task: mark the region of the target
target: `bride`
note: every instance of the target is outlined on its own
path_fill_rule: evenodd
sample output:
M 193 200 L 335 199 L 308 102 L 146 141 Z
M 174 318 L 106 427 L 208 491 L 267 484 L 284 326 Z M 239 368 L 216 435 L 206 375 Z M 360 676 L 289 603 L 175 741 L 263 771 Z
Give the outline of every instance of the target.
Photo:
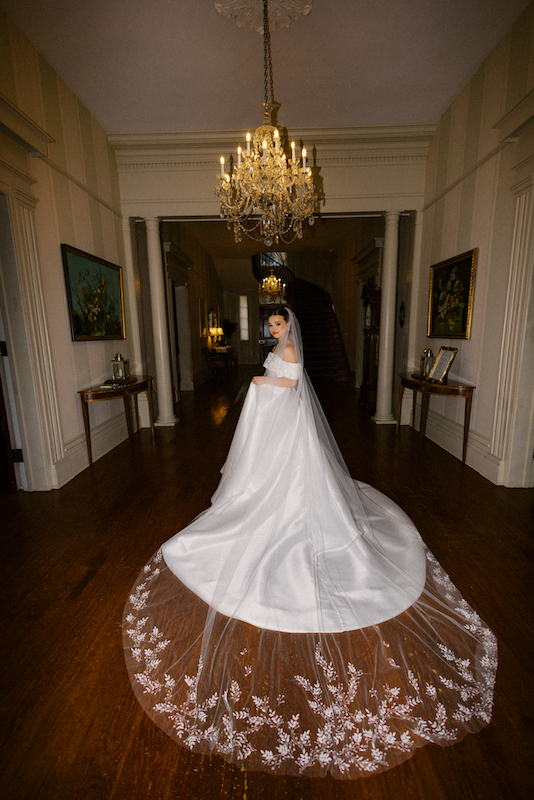
M 294 313 L 285 307 L 274 310 L 267 324 L 277 344 L 265 361 L 266 374 L 252 380 L 212 505 L 162 546 L 138 577 L 124 610 L 123 631 L 126 662 L 134 692 L 144 710 L 166 733 L 194 752 L 216 754 L 247 769 L 313 777 L 325 775 L 351 779 L 393 768 L 430 741 L 447 747 L 490 723 L 498 652 L 495 636 L 462 597 L 423 542 L 410 519 L 394 502 L 373 488 L 351 478 L 304 369 L 300 329 Z

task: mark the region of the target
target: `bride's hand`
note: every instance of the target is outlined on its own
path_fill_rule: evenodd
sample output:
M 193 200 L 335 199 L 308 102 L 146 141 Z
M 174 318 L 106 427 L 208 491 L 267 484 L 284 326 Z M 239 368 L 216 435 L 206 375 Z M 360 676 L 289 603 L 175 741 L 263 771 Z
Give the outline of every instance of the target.
M 263 376 L 254 376 L 252 380 L 252 383 L 256 385 L 261 385 L 263 382 Z

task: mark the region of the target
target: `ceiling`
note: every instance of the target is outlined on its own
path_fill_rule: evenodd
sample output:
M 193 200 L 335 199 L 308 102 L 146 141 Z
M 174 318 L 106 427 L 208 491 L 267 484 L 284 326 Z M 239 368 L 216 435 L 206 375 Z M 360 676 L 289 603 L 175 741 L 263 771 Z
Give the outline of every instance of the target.
M 5 10 L 108 132 L 205 131 L 250 130 L 263 122 L 259 105 L 263 100 L 263 39 L 261 34 L 217 12 L 214 0 L 0 0 Z M 435 123 L 524 9 L 529 0 L 307 0 L 312 12 L 272 31 L 271 40 L 275 100 L 281 103 L 278 124 L 292 128 Z M 190 222 L 192 232 L 213 257 L 220 274 L 226 270 L 225 284 L 245 287 L 250 280 L 249 253 L 266 249 L 248 241 L 237 245 L 223 222 Z M 359 221 L 355 218 L 337 220 L 322 219 L 289 249 L 334 250 Z M 261 6 L 261 0 L 223 0 L 238 6 Z
M 259 105 L 263 100 L 263 36 L 218 13 L 212 0 L 0 0 L 1 5 L 108 132 L 232 130 L 256 128 L 262 121 Z M 282 105 L 277 121 L 286 128 L 326 127 L 436 122 L 526 6 L 529 0 L 313 0 L 312 12 L 271 33 L 275 99 Z M 261 5 L 261 0 L 234 0 L 236 5 Z

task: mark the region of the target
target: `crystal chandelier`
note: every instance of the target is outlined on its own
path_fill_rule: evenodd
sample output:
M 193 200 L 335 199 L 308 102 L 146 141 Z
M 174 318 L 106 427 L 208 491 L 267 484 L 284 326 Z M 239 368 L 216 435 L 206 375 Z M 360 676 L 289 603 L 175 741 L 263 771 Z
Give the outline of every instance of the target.
M 287 285 L 274 275 L 274 271 L 271 267 L 269 277 L 264 278 L 258 289 L 259 299 L 261 304 L 280 304 L 284 302 L 286 286 Z
M 302 225 L 306 219 L 311 226 L 319 202 L 314 190 L 311 168 L 307 164 L 307 153 L 303 147 L 301 157 L 297 160 L 294 141 L 290 151 L 281 140 L 280 132 L 272 123 L 272 115 L 276 113 L 280 105 L 273 100 L 272 81 L 272 70 L 267 0 L 263 0 L 264 74 L 264 102 L 261 106 L 264 114 L 263 125 L 256 130 L 253 137 L 247 132 L 245 149 L 237 148 L 237 165 L 231 161 L 229 172 L 225 172 L 225 160 L 222 155 L 215 193 L 221 204 L 220 216 L 226 219 L 228 229 L 233 231 L 236 243 L 242 241 L 243 234 L 269 247 L 280 242 L 288 243 L 297 238 L 302 238 Z M 270 85 L 271 100 L 268 99 Z

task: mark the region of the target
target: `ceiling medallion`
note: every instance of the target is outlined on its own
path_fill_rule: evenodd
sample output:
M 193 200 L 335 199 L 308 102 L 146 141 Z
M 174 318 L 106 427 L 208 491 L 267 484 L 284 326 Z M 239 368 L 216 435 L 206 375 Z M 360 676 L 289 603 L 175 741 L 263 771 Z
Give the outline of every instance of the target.
M 218 13 L 236 20 L 238 27 L 243 27 L 247 26 L 258 32 L 263 33 L 263 0 L 215 0 L 214 4 Z M 292 21 L 303 15 L 307 15 L 312 11 L 313 0 L 271 0 L 270 4 L 269 23 L 270 30 L 274 30 L 278 27 L 288 27 Z
M 225 158 L 220 156 L 220 171 L 215 188 L 215 194 L 221 203 L 220 216 L 226 219 L 228 229 L 233 231 L 236 242 L 241 242 L 243 234 L 270 247 L 281 242 L 289 243 L 303 235 L 302 226 L 307 219 L 309 225 L 314 225 L 314 214 L 318 209 L 319 203 L 314 186 L 312 171 L 307 164 L 307 153 L 304 147 L 297 159 L 295 144 L 281 137 L 280 130 L 272 124 L 281 105 L 273 99 L 270 35 L 267 0 L 263 0 L 264 72 L 264 102 L 261 106 L 264 116 L 263 125 L 256 130 L 253 137 L 247 132 L 245 149 L 237 147 L 237 164 L 231 159 L 228 173 L 225 169 Z

